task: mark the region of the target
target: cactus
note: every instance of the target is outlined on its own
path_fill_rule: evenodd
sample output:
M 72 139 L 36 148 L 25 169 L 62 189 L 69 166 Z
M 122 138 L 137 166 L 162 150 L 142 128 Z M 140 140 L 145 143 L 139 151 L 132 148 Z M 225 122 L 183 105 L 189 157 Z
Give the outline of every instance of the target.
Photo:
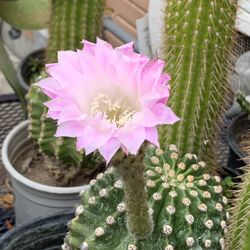
M 236 97 L 237 95 L 237 101 L 240 105 L 242 110 L 243 111 L 250 115 L 250 97 L 246 97 L 242 92 L 237 92 Z
M 212 169 L 215 165 L 215 150 L 216 136 L 222 119 L 222 115 L 229 101 L 229 85 L 227 82 L 227 74 L 230 68 L 230 49 L 233 43 L 234 25 L 236 13 L 236 0 L 230 0 L 211 1 L 201 0 L 193 1 L 191 0 L 166 0 L 166 7 L 164 52 L 167 65 L 166 70 L 172 77 L 171 85 L 172 91 L 169 105 L 173 110 L 181 119 L 181 121 L 172 126 L 165 126 L 160 129 L 161 144 L 166 143 L 175 143 L 182 154 L 189 150 L 195 153 L 208 163 Z
M 37 142 L 40 151 L 49 156 L 47 167 L 53 174 L 60 179 L 62 186 L 66 184 L 77 174 L 79 174 L 79 167 L 82 167 L 84 173 L 88 175 L 95 171 L 99 161 L 99 157 L 93 154 L 87 157 L 81 152 L 76 151 L 75 139 L 69 138 L 55 138 L 56 124 L 53 120 L 46 117 L 47 109 L 43 103 L 48 100 L 47 96 L 43 94 L 38 86 L 32 85 L 27 96 L 28 104 L 28 109 L 30 124 L 29 129 L 31 138 Z M 47 51 L 47 57 L 46 61 L 50 63 L 55 61 L 57 57 L 57 51 L 64 50 L 74 49 L 80 46 L 82 38 L 93 41 L 99 33 L 101 21 L 105 0 L 74 0 L 70 1 L 64 0 L 53 0 L 52 5 L 52 11 L 51 22 L 49 31 L 50 35 Z M 71 166 L 71 172 L 68 171 L 68 166 Z M 64 165 L 64 167 L 59 167 L 59 165 Z
M 81 204 L 76 207 L 76 215 L 74 219 L 69 222 L 69 232 L 66 237 L 62 249 L 67 250 L 140 250 L 163 249 L 167 250 L 180 249 L 223 249 L 224 245 L 224 234 L 226 231 L 226 221 L 227 214 L 225 207 L 227 200 L 222 194 L 222 188 L 220 184 L 220 178 L 217 176 L 212 176 L 206 173 L 206 165 L 203 161 L 199 161 L 195 155 L 189 153 L 179 158 L 176 146 L 171 145 L 164 150 L 157 148 L 151 146 L 147 148 L 144 160 L 145 167 L 144 172 L 146 186 L 148 210 L 152 217 L 154 227 L 150 236 L 144 239 L 139 239 L 129 232 L 129 226 L 127 220 L 127 206 L 125 202 L 124 189 L 124 183 L 120 178 L 119 172 L 116 167 L 109 168 L 106 172 L 98 175 L 95 179 L 90 182 L 91 186 L 89 190 L 80 193 L 81 199 Z M 135 182 L 134 189 L 138 188 Z
M 244 167 L 245 173 L 241 178 L 242 182 L 237 185 L 237 192 L 233 202 L 234 206 L 231 209 L 231 213 L 232 215 L 229 221 L 228 234 L 226 238 L 226 250 L 246 250 L 250 249 L 250 163 Z M 248 157 L 247 162 L 250 162 L 250 157 Z
M 82 45 L 80 43 L 83 38 L 91 41 L 95 41 L 96 36 L 100 34 L 101 28 L 100 24 L 101 24 L 105 0 L 73 0 L 69 1 L 65 0 L 52 0 L 52 13 L 50 25 L 50 31 L 49 42 L 47 50 L 47 62 L 51 63 L 57 61 L 57 52 L 61 50 L 74 50 Z

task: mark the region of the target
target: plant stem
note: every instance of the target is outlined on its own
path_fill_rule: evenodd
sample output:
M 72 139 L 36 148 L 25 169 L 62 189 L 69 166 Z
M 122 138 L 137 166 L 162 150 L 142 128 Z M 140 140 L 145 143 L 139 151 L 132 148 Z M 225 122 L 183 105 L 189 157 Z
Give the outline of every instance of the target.
M 127 209 L 127 225 L 128 231 L 138 239 L 143 239 L 148 237 L 152 233 L 153 229 L 153 222 L 151 217 L 149 213 L 147 202 L 147 194 L 145 190 L 144 175 L 143 155 L 142 153 L 138 156 L 134 156 L 130 155 L 122 160 L 122 162 L 116 166 L 118 172 L 122 179 L 124 184 L 125 198 L 126 205 Z

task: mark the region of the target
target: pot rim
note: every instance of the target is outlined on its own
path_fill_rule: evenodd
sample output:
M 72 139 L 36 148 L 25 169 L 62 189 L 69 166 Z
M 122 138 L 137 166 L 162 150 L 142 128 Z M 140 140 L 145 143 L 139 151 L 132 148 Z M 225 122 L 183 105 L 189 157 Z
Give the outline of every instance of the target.
M 2 160 L 3 164 L 8 172 L 11 176 L 13 178 L 17 181 L 30 188 L 35 189 L 42 192 L 53 193 L 64 194 L 79 193 L 81 190 L 90 188 L 89 187 L 89 185 L 85 185 L 73 187 L 58 187 L 50 186 L 38 183 L 31 180 L 25 177 L 16 170 L 10 161 L 8 155 L 8 151 L 9 145 L 12 140 L 19 131 L 26 128 L 28 126 L 29 122 L 28 120 L 25 120 L 13 128 L 8 134 L 4 140 L 1 153 L 2 155 Z
M 16 236 L 18 239 L 18 235 L 20 238 L 20 233 L 21 231 L 30 230 L 31 232 L 31 226 L 33 226 L 37 227 L 43 224 L 48 221 L 53 221 L 57 222 L 58 220 L 63 218 L 66 217 L 65 221 L 67 221 L 71 220 L 74 216 L 74 211 L 73 209 L 67 210 L 69 209 L 65 210 L 64 210 L 52 213 L 47 215 L 36 217 L 17 225 L 11 230 L 10 230 L 3 234 L 0 238 L 0 246 L 4 244 L 5 244 L 6 241 L 12 241 L 16 239 Z

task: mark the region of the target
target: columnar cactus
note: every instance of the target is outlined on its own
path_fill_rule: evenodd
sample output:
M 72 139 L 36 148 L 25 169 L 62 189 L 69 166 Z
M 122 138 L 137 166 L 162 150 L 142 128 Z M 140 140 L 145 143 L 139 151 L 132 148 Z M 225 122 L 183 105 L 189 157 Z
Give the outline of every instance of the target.
M 90 174 L 98 164 L 97 163 L 97 157 L 93 157 L 93 155 L 86 157 L 83 152 L 77 152 L 75 144 L 75 139 L 67 138 L 55 138 L 56 124 L 53 120 L 46 118 L 47 109 L 42 102 L 48 101 L 48 97 L 41 92 L 40 88 L 35 85 L 32 85 L 27 97 L 28 101 L 28 108 L 30 124 L 29 130 L 30 132 L 30 137 L 36 141 L 39 147 L 40 151 L 51 157 L 50 164 L 48 160 L 48 167 L 56 176 L 60 177 L 62 185 L 66 184 L 74 175 L 68 174 L 67 166 L 80 166 L 85 169 L 86 174 Z M 70 1 L 64 0 L 53 0 L 52 5 L 52 9 L 51 22 L 49 31 L 50 35 L 49 43 L 47 51 L 47 63 L 55 62 L 57 55 L 57 51 L 73 49 L 80 47 L 83 38 L 93 41 L 99 33 L 101 28 L 100 27 L 105 0 L 74 0 Z M 61 163 L 65 163 L 66 171 L 62 171 L 62 169 L 58 168 L 55 160 L 53 156 Z M 79 172 L 76 168 L 73 172 L 77 173 Z
M 245 167 L 245 173 L 242 177 L 242 182 L 238 186 L 238 190 L 234 202 L 234 206 L 231 210 L 232 216 L 230 219 L 230 224 L 228 230 L 229 231 L 226 240 L 226 250 L 246 250 L 250 249 L 250 164 Z M 250 162 L 250 156 L 248 160 Z
M 144 159 L 145 170 L 144 171 L 146 188 L 148 197 L 147 203 L 153 222 L 153 231 L 150 236 L 144 239 L 140 239 L 128 232 L 127 217 L 127 208 L 124 198 L 124 184 L 120 178 L 116 167 L 109 168 L 104 174 L 99 174 L 96 179 L 92 180 L 90 190 L 80 193 L 82 203 L 76 207 L 76 216 L 69 224 L 69 233 L 66 237 L 62 249 L 73 250 L 144 250 L 161 249 L 165 250 L 182 249 L 224 249 L 224 235 L 226 231 L 226 227 L 227 213 L 225 207 L 227 200 L 222 194 L 222 188 L 220 184 L 220 178 L 217 176 L 212 176 L 206 173 L 206 163 L 198 160 L 196 155 L 188 153 L 180 158 L 175 145 L 171 145 L 164 150 L 150 146 L 146 151 L 146 155 Z
M 52 0 L 52 14 L 50 24 L 49 42 L 47 52 L 47 62 L 51 63 L 57 61 L 57 52 L 61 50 L 74 50 L 77 48 L 82 47 L 80 43 L 83 38 L 91 41 L 95 41 L 97 35 L 99 35 L 101 31 L 102 16 L 105 2 L 105 0 L 70 0 L 72 1 L 64 0 Z
M 226 78 L 230 68 L 230 49 L 232 45 L 234 31 L 233 31 L 236 13 L 236 0 L 224 0 L 216 1 L 198 0 L 194 1 L 190 0 L 167 0 L 165 24 L 165 56 L 167 64 L 166 70 L 172 77 L 171 85 L 172 89 L 170 102 L 170 106 L 181 119 L 181 121 L 173 126 L 165 126 L 160 129 L 161 143 L 175 143 L 179 148 L 180 154 L 184 154 L 189 149 L 204 159 L 212 165 L 216 155 L 214 151 L 217 131 L 221 121 L 223 112 L 227 106 L 229 98 L 229 85 Z

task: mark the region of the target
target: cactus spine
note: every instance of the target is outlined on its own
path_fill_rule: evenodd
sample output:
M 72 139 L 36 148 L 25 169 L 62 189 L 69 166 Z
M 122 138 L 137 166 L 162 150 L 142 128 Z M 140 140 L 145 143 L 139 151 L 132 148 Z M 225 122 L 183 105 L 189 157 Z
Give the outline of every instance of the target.
M 47 62 L 51 63 L 57 61 L 57 52 L 61 50 L 74 50 L 77 48 L 81 47 L 80 41 L 81 42 L 83 38 L 91 41 L 95 41 L 96 37 L 100 34 L 101 28 L 102 17 L 104 6 L 105 0 L 73 0 L 69 1 L 65 0 L 52 0 L 52 15 L 50 25 L 50 31 L 49 42 L 47 52 Z
M 224 235 L 226 228 L 226 211 L 225 207 L 227 200 L 222 194 L 222 188 L 220 185 L 220 178 L 217 176 L 212 176 L 206 173 L 206 165 L 203 161 L 199 161 L 195 155 L 189 153 L 182 157 L 179 157 L 175 145 L 171 145 L 164 150 L 158 148 L 150 147 L 146 150 L 146 155 L 144 160 L 145 168 L 144 172 L 147 196 L 147 203 L 154 225 L 153 231 L 150 236 L 145 239 L 139 239 L 127 231 L 127 206 L 125 201 L 124 188 L 124 183 L 121 179 L 115 167 L 109 169 L 103 174 L 99 174 L 96 179 L 90 182 L 91 186 L 90 190 L 80 193 L 81 197 L 81 204 L 76 207 L 76 216 L 69 224 L 69 233 L 66 237 L 62 249 L 77 250 L 142 250 L 161 249 L 165 250 L 182 249 L 224 249 Z
M 39 87 L 32 85 L 27 97 L 28 101 L 28 106 L 30 125 L 30 137 L 36 141 L 39 147 L 40 151 L 49 156 L 48 167 L 61 181 L 62 185 L 65 185 L 74 175 L 79 173 L 79 170 L 75 168 L 71 168 L 71 174 L 68 170 L 67 166 L 80 166 L 84 168 L 85 174 L 89 174 L 94 171 L 95 171 L 98 159 L 94 155 L 86 157 L 83 152 L 76 151 L 75 143 L 75 139 L 69 138 L 55 138 L 56 124 L 53 120 L 46 117 L 47 109 L 43 103 L 49 99 L 40 91 Z M 53 0 L 52 5 L 52 11 L 50 27 L 49 31 L 50 35 L 47 53 L 47 63 L 55 62 L 57 59 L 57 51 L 73 49 L 81 47 L 81 40 L 84 38 L 93 42 L 100 31 L 101 25 L 100 27 L 105 0 L 74 0 L 70 1 L 66 0 Z M 66 166 L 64 171 L 58 167 L 56 167 L 62 163 Z
M 232 217 L 229 222 L 229 232 L 226 239 L 226 250 L 233 250 L 235 249 L 240 250 L 246 250 L 250 249 L 250 163 L 245 168 L 245 173 L 242 177 L 242 183 L 238 184 L 238 188 L 235 200 L 234 201 L 234 206 L 231 210 Z M 250 161 L 250 157 L 248 157 L 248 162 Z
M 230 50 L 232 44 L 233 30 L 236 13 L 236 0 L 230 0 L 211 1 L 201 0 L 193 1 L 191 0 L 167 0 L 165 24 L 165 59 L 167 63 L 166 71 L 172 76 L 171 87 L 172 85 L 172 92 L 169 104 L 172 109 L 182 120 L 172 126 L 165 126 L 160 129 L 161 143 L 175 143 L 178 147 L 181 154 L 190 151 L 196 153 L 204 159 L 212 164 L 215 155 L 214 151 L 217 131 L 220 123 L 222 114 L 228 103 L 229 90 L 229 86 L 227 82 L 227 76 L 230 64 L 229 62 Z

